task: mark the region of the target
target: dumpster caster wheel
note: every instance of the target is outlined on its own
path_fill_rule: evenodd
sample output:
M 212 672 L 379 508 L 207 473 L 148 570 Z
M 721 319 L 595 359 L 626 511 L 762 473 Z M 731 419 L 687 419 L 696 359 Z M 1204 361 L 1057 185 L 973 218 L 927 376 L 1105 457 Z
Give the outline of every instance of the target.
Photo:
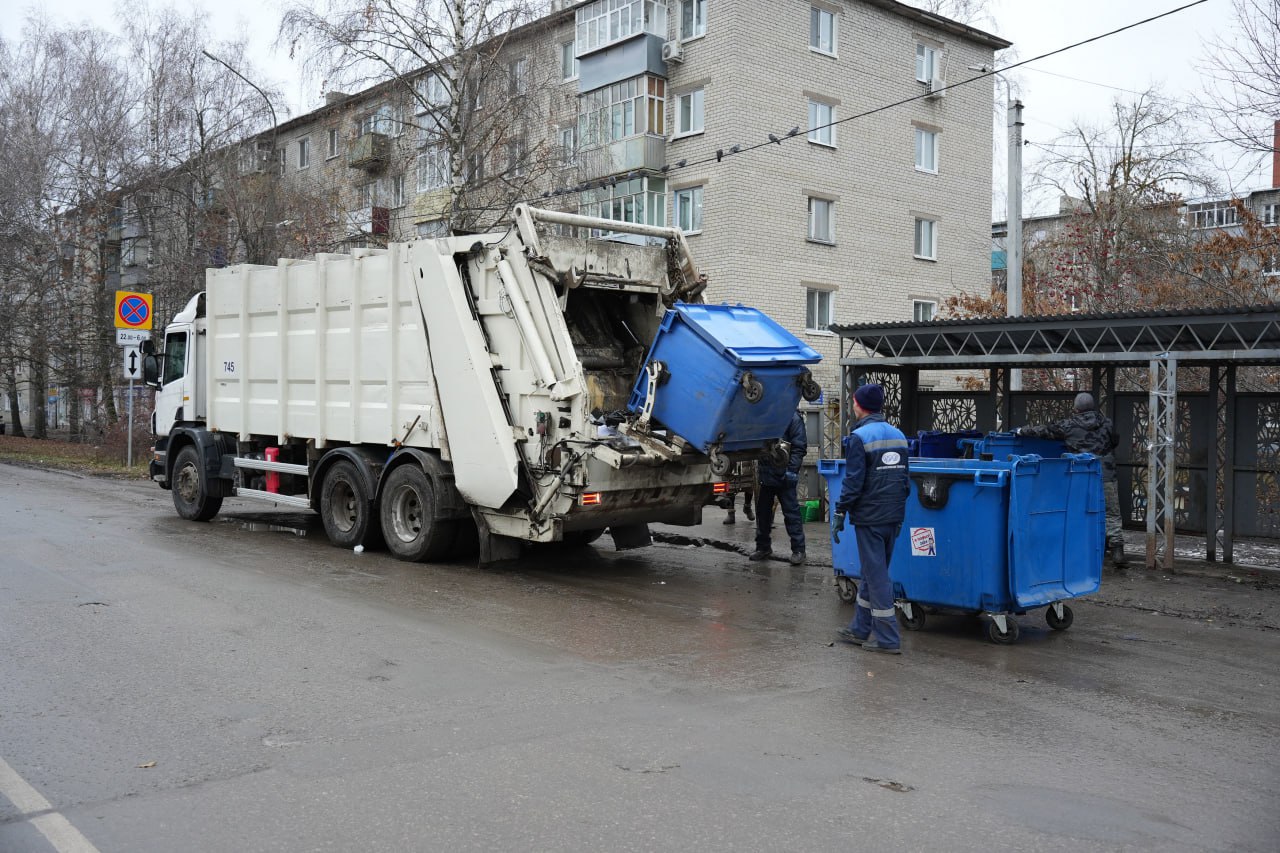
M 748 402 L 754 404 L 759 402 L 763 399 L 764 393 L 764 388 L 763 384 L 754 378 L 753 374 L 747 372 L 742 375 L 741 384 L 744 390 L 744 396 Z
M 1074 618 L 1072 609 L 1066 605 L 1057 605 L 1061 607 L 1061 616 L 1056 612 L 1055 605 L 1050 605 L 1045 614 L 1046 621 L 1049 627 L 1056 631 L 1063 631 L 1070 627 Z
M 897 619 L 901 626 L 907 630 L 916 631 L 922 630 L 926 623 L 926 615 L 924 610 L 921 606 L 908 603 L 897 607 Z
M 822 388 L 812 377 L 811 373 L 807 370 L 801 375 L 800 382 L 802 398 L 809 402 L 813 402 L 819 399 L 822 394 Z
M 1005 618 L 1006 630 L 1002 631 L 995 618 L 988 622 L 987 629 L 988 637 L 992 643 L 1000 644 L 1012 644 L 1018 639 L 1019 633 L 1019 628 L 1017 622 L 1012 619 Z
M 711 472 L 717 476 L 723 476 L 729 473 L 732 466 L 731 460 L 726 456 L 718 452 L 713 452 L 709 455 Z
M 841 601 L 847 603 L 851 603 L 855 601 L 857 590 L 855 583 L 849 577 L 841 577 L 836 580 L 837 588 L 837 593 Z

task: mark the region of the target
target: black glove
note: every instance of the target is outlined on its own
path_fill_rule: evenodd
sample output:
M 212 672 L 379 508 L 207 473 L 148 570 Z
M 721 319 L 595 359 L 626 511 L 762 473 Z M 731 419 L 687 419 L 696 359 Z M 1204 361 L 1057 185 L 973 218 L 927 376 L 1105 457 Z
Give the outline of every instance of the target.
M 842 510 L 838 515 L 837 519 L 832 529 L 832 534 L 833 542 L 837 544 L 840 542 L 839 536 L 840 532 L 844 530 L 845 526 L 845 514 Z

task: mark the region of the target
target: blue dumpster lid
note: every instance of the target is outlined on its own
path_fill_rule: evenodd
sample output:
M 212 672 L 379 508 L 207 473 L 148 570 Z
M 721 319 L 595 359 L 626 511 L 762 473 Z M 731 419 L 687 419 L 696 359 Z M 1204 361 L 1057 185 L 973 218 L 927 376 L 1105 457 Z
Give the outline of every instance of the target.
M 821 355 L 760 310 L 742 305 L 708 305 L 677 303 L 664 320 L 662 328 L 667 329 L 674 317 L 678 316 L 701 338 L 719 351 L 725 353 L 740 363 L 763 364 L 806 364 L 820 362 Z

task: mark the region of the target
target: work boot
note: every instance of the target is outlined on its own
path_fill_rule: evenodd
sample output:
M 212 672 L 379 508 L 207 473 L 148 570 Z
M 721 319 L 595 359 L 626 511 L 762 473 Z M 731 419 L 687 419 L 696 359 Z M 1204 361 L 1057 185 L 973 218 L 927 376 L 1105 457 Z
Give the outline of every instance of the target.
M 902 655 L 901 647 L 892 647 L 882 646 L 873 638 L 862 643 L 861 648 L 865 650 L 870 651 L 896 655 Z
M 1129 565 L 1125 554 L 1123 541 L 1120 540 L 1113 543 L 1110 549 L 1110 554 L 1113 565 L 1117 567 L 1123 567 Z
M 860 636 L 848 628 L 842 628 L 837 631 L 838 639 L 843 642 L 860 646 L 869 640 L 869 636 Z
M 753 521 L 755 520 L 755 513 L 750 501 L 749 500 L 744 503 L 744 513 L 747 519 Z
M 805 553 L 802 551 L 793 551 L 790 556 L 789 561 L 792 566 L 799 566 L 803 564 L 805 560 Z
M 749 556 L 749 560 L 754 561 L 761 561 L 770 559 L 773 553 L 769 550 L 757 550 Z
M 731 509 L 722 523 L 726 525 L 730 525 L 735 524 L 736 520 L 735 512 Z

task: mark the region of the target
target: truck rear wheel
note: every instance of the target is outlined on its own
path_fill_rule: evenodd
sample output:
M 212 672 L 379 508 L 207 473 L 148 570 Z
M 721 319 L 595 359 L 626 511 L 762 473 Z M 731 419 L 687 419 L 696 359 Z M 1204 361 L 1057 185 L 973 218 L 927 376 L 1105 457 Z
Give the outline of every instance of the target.
M 415 562 L 436 560 L 446 557 L 454 543 L 458 526 L 455 521 L 438 517 L 436 494 L 433 482 L 426 472 L 415 464 L 404 464 L 392 471 L 387 480 L 381 504 L 381 527 L 388 548 L 398 559 Z
M 197 521 L 208 521 L 214 517 L 220 509 L 223 499 L 221 495 L 210 495 L 207 486 L 206 477 L 199 451 L 193 445 L 187 445 L 178 453 L 172 473 L 171 488 L 174 506 L 179 516 L 185 519 Z
M 373 544 L 376 537 L 370 498 L 366 484 L 355 465 L 349 461 L 343 460 L 335 463 L 324 476 L 321 488 L 321 514 L 324 528 L 330 541 L 338 547 L 351 548 Z

